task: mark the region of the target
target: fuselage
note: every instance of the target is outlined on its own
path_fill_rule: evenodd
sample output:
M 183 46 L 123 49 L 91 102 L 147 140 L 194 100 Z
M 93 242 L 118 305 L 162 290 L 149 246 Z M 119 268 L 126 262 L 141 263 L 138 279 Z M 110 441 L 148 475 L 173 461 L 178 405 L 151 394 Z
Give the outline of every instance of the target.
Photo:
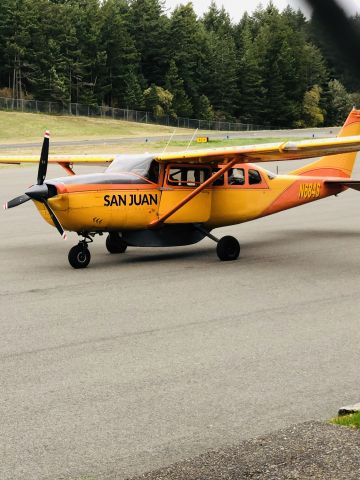
M 64 228 L 69 231 L 82 232 L 96 232 L 136 230 L 148 229 L 162 215 L 178 204 L 218 169 L 208 165 L 184 164 L 159 165 L 155 175 L 149 175 L 147 171 L 138 170 L 125 172 L 109 169 L 103 174 L 79 175 L 58 178 L 45 182 L 56 189 L 56 195 L 52 196 L 48 201 Z M 330 177 L 295 175 L 275 175 L 256 165 L 242 163 L 227 172 L 210 186 L 202 191 L 165 221 L 166 224 L 201 224 L 208 229 L 245 222 L 314 201 L 343 191 L 345 187 L 329 186 L 324 183 Z M 38 209 L 45 220 L 52 224 L 49 214 L 41 203 L 35 202 Z

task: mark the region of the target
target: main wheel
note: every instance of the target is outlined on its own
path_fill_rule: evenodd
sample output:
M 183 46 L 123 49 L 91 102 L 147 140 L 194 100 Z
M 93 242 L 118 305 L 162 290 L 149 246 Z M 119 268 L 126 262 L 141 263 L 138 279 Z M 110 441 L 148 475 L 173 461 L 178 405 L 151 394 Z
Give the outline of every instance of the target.
M 230 261 L 235 260 L 239 257 L 240 251 L 240 245 L 236 238 L 229 236 L 225 236 L 218 241 L 216 251 L 218 256 L 220 260 L 225 261 Z
M 70 249 L 68 256 L 68 259 L 71 266 L 76 269 L 85 268 L 87 267 L 90 261 L 91 257 L 90 251 L 87 247 L 87 246 L 80 245 L 76 245 Z
M 110 254 L 124 253 L 126 250 L 128 245 L 127 244 L 117 233 L 112 233 L 107 236 L 106 241 L 106 247 Z

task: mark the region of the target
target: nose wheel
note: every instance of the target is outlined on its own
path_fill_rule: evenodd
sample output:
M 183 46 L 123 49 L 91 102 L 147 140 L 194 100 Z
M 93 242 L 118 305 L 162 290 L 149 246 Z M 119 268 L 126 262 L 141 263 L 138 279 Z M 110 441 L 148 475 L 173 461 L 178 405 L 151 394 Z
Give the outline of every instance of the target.
M 89 264 L 91 259 L 91 255 L 88 246 L 88 244 L 93 242 L 92 236 L 93 236 L 97 233 L 78 233 L 84 237 L 78 244 L 71 248 L 68 255 L 68 259 L 71 266 L 76 269 L 86 268 Z M 103 233 L 98 233 L 101 235 Z
M 86 268 L 90 262 L 91 258 L 90 252 L 86 243 L 80 242 L 79 244 L 71 248 L 68 255 L 68 259 L 71 266 L 76 269 Z

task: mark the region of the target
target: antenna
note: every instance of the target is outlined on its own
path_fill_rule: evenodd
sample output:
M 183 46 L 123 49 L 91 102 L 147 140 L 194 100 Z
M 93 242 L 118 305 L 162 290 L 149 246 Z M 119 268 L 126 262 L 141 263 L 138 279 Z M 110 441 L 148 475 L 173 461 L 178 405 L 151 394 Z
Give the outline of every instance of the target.
M 194 133 L 186 149 L 186 151 L 188 150 L 195 136 L 198 131 L 198 127 L 194 132 Z
M 164 149 L 162 153 L 166 153 L 164 152 L 168 149 L 167 148 L 169 145 L 176 131 L 176 129 L 174 129 L 174 130 Z

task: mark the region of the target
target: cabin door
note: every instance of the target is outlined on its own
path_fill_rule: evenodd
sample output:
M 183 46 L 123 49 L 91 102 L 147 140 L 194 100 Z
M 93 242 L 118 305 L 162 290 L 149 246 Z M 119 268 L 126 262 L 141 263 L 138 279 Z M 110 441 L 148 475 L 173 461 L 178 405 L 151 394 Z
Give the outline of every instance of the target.
M 166 169 L 159 210 L 160 217 L 178 204 L 195 189 L 211 176 L 211 171 L 209 167 L 201 166 L 170 164 Z M 211 208 L 212 188 L 210 187 L 201 192 L 166 220 L 165 223 L 202 223 L 209 220 Z

